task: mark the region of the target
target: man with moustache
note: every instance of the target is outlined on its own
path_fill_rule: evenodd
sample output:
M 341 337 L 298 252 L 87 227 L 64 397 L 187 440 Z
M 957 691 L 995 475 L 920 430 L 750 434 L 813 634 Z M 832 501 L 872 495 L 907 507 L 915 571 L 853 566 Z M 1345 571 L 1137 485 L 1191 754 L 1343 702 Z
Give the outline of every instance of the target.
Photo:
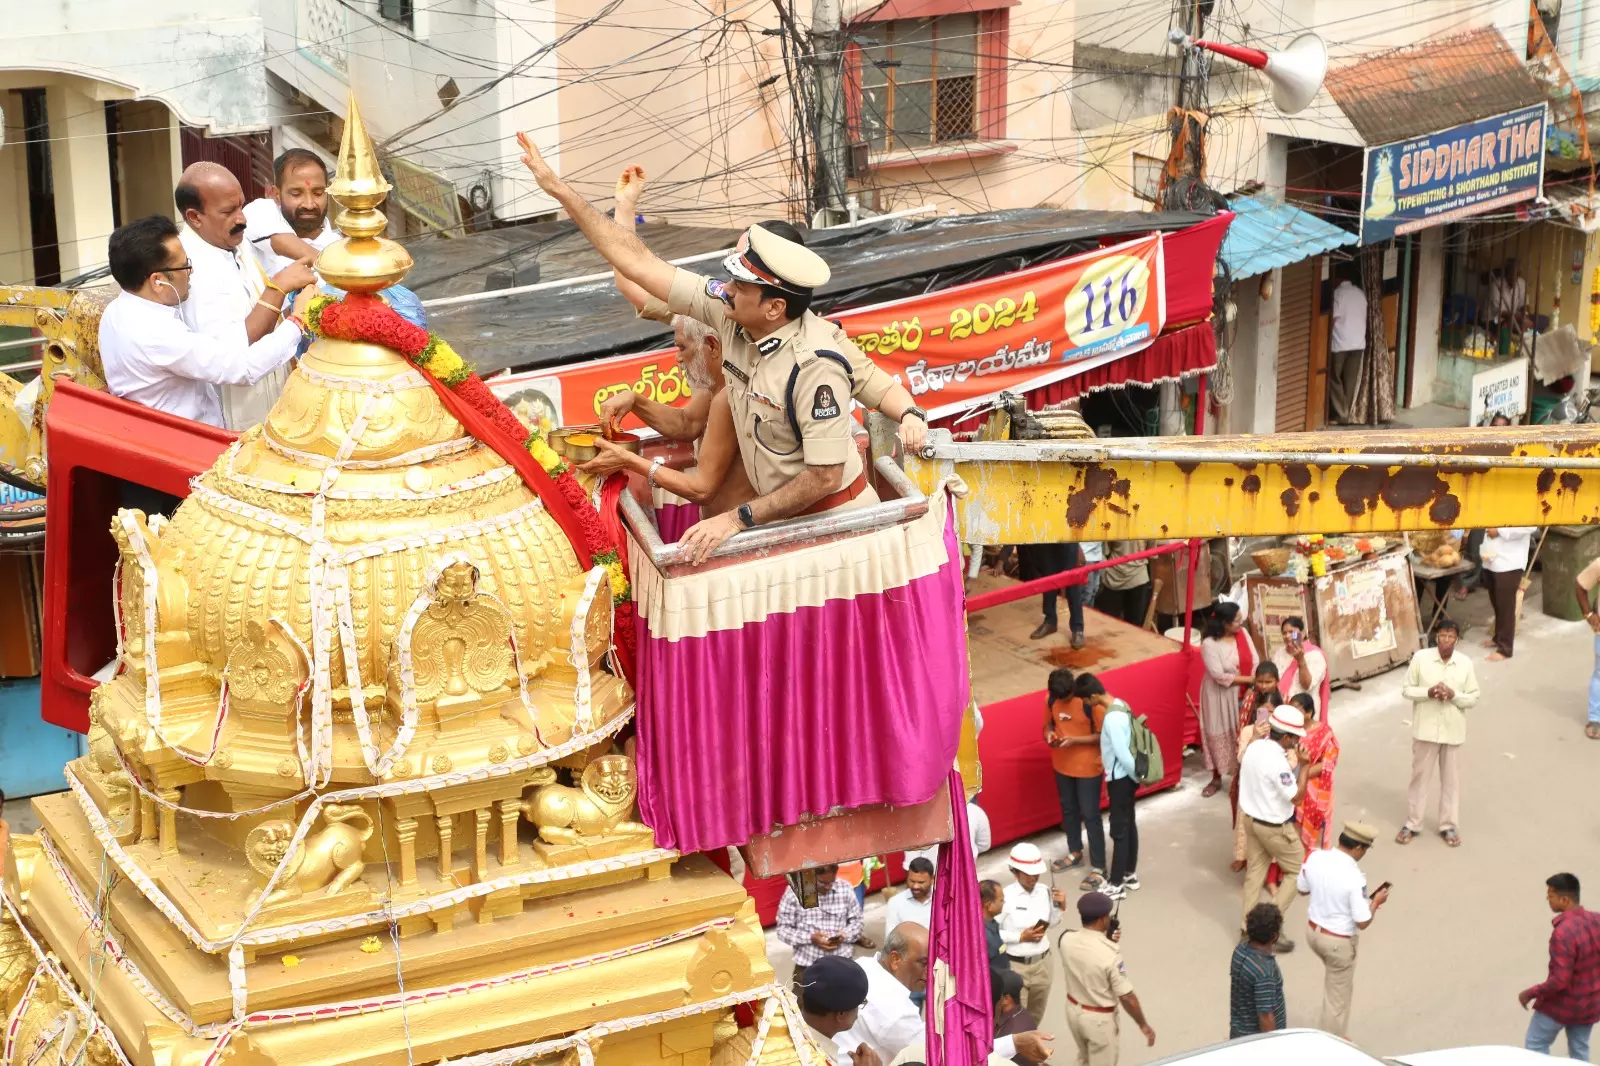
M 246 204 L 243 209 L 246 225 L 245 239 L 255 250 L 268 274 L 274 274 L 295 261 L 317 254 L 342 237 L 329 220 L 328 176 L 326 166 L 318 156 L 305 149 L 292 148 L 278 155 L 274 163 L 274 184 L 268 187 L 266 196 Z
M 184 169 L 173 197 L 186 225 L 179 238 L 192 266 L 187 299 L 180 305 L 181 318 L 190 331 L 210 337 L 227 347 L 234 347 L 241 327 L 247 344 L 254 344 L 276 329 L 295 289 L 303 285 L 308 257 L 269 276 L 245 243 L 244 193 L 237 179 L 219 163 L 199 162 Z M 263 421 L 287 381 L 288 365 L 280 365 L 253 384 L 222 385 L 223 420 L 227 428 L 242 431 Z

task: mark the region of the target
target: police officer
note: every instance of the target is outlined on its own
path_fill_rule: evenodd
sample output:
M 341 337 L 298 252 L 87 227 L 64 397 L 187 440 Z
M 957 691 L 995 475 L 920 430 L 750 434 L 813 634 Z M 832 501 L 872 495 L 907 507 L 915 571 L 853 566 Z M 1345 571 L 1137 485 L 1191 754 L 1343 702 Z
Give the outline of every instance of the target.
M 866 972 L 856 960 L 825 954 L 807 968 L 799 992 L 800 1009 L 811 1041 L 823 1055 L 830 1066 L 884 1066 L 881 1057 L 865 1043 L 848 1051 L 841 1048 L 835 1038 L 845 1036 L 855 1023 L 859 1009 L 868 997 L 869 982 Z
M 699 522 L 679 540 L 692 560 L 699 563 L 735 532 L 761 523 L 876 502 L 854 441 L 848 402 L 856 390 L 854 353 L 845 354 L 837 329 L 808 310 L 813 292 L 830 278 L 827 264 L 812 251 L 765 226 L 752 226 L 738 249 L 723 262 L 733 280 L 725 283 L 678 269 L 651 254 L 640 241 L 590 205 L 555 174 L 525 134 L 518 133 L 522 159 L 543 190 L 561 204 L 600 254 L 622 275 L 676 312 L 711 325 L 722 341 L 727 391 L 741 458 L 757 498 L 732 511 Z M 925 429 L 926 413 L 913 406 L 889 403 L 892 388 L 878 399 L 885 414 L 911 423 L 911 430 Z M 920 442 L 921 432 L 907 434 Z
M 1116 1066 L 1119 1053 L 1119 1029 L 1117 1011 L 1119 1002 L 1140 1029 L 1150 1047 L 1154 1045 L 1155 1033 L 1146 1021 L 1117 946 L 1111 938 L 1112 900 L 1100 892 L 1082 894 L 1077 903 L 1083 929 L 1064 934 L 1060 946 L 1067 993 L 1067 1022 L 1078 1049 L 1078 1066 Z

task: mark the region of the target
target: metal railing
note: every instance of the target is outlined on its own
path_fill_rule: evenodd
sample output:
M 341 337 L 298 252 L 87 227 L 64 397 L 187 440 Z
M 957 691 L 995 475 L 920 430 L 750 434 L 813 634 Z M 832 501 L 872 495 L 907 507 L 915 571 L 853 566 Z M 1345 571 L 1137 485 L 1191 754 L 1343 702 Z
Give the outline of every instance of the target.
M 808 517 L 793 518 L 762 525 L 733 535 L 713 552 L 709 559 L 728 563 L 736 556 L 752 556 L 802 544 L 808 545 L 897 525 L 926 515 L 929 500 L 889 457 L 879 457 L 873 468 L 898 496 L 869 506 Z M 652 515 L 628 490 L 621 495 L 623 519 L 658 571 L 691 566 L 679 544 L 663 542 Z

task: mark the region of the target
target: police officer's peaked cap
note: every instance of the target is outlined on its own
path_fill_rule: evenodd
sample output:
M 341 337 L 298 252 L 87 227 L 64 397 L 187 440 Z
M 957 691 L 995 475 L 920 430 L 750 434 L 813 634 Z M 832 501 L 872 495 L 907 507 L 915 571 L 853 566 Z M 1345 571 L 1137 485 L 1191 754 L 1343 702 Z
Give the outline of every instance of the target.
M 1346 821 L 1342 827 L 1342 834 L 1358 844 L 1371 847 L 1374 843 L 1377 835 L 1377 829 L 1368 823 L 1353 821 Z
M 866 1001 L 868 990 L 868 978 L 863 968 L 855 960 L 826 954 L 806 968 L 802 986 L 802 1005 L 811 1011 L 823 1013 L 846 1012 L 860 1007 Z
M 822 257 L 802 244 L 784 238 L 759 225 L 752 225 L 747 232 L 747 241 L 741 241 L 741 249 L 723 260 L 724 266 L 733 278 L 750 283 L 765 285 L 800 294 L 806 294 L 827 283 L 831 276 L 830 268 Z

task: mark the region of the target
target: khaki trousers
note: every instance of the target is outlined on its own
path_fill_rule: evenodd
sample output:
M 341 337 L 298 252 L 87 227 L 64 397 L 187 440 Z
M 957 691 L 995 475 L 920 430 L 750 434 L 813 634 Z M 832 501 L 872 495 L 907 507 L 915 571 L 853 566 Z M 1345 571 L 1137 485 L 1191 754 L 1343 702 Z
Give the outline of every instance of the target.
M 1120 1047 L 1118 1017 L 1117 1013 L 1088 1011 L 1070 1001 L 1067 1005 L 1067 1022 L 1077 1048 L 1077 1066 L 1117 1066 Z
M 1282 876 L 1274 901 L 1281 913 L 1285 915 L 1297 895 L 1296 878 L 1304 858 L 1304 848 L 1295 824 L 1291 821 L 1278 826 L 1263 825 L 1241 811 L 1245 834 L 1247 868 L 1244 888 L 1242 913 L 1245 918 L 1259 902 L 1270 865 L 1276 861 Z M 1242 917 L 1241 930 L 1245 928 Z
M 1341 938 L 1313 929 L 1308 934 L 1312 951 L 1322 960 L 1325 968 L 1324 994 L 1319 1028 L 1340 1037 L 1346 1037 L 1353 993 L 1358 937 Z
M 1036 1019 L 1043 1018 L 1052 987 L 1053 973 L 1051 954 L 1047 951 L 1032 959 L 1021 959 L 1011 956 L 1011 969 L 1018 973 L 1023 982 L 1022 1007 Z
M 1437 763 L 1440 780 L 1439 830 L 1458 829 L 1459 799 L 1458 758 L 1460 746 L 1443 744 L 1413 739 L 1412 769 L 1408 797 L 1408 813 L 1406 826 L 1414 832 L 1420 832 L 1423 824 L 1428 788 L 1434 767 Z

